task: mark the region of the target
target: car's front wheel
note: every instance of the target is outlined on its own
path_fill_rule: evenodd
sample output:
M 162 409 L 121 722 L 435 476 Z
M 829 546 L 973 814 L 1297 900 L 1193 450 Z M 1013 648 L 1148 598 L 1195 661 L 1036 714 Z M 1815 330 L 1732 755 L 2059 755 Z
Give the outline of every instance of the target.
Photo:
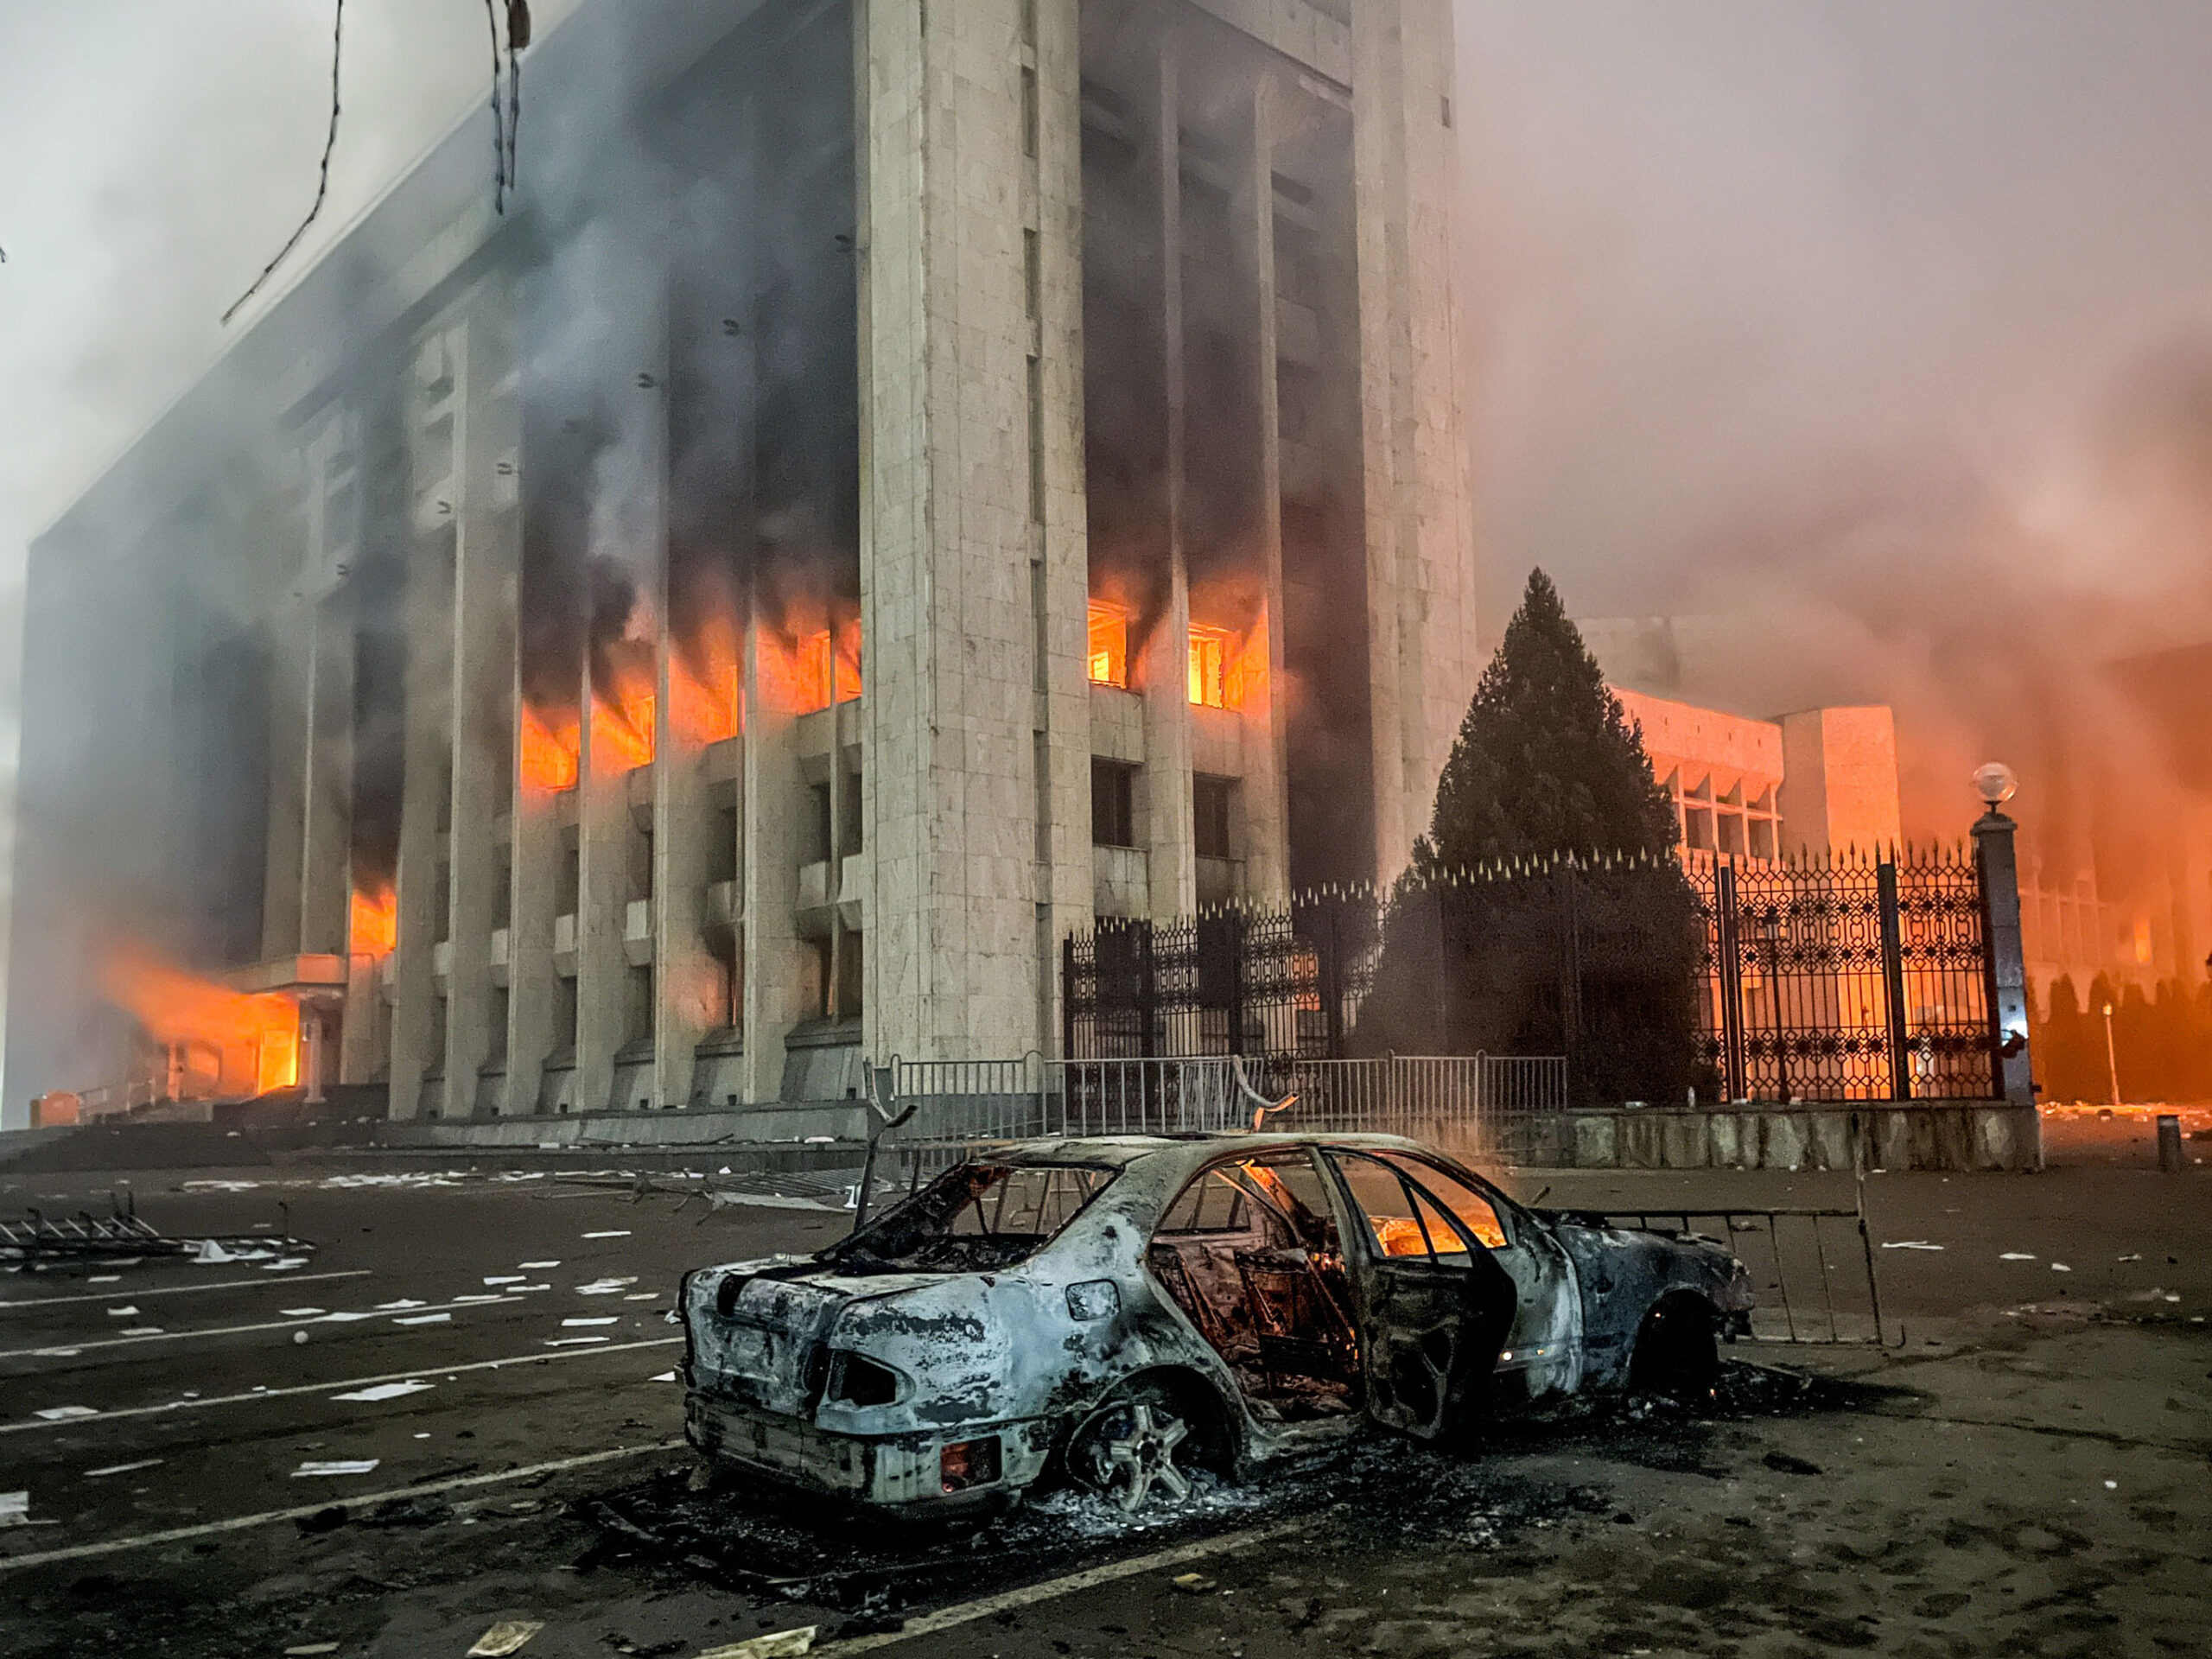
M 1175 1389 L 1158 1380 L 1143 1380 L 1124 1386 L 1081 1421 L 1069 1440 L 1066 1459 L 1069 1472 L 1077 1481 L 1116 1503 L 1126 1512 L 1135 1512 L 1161 1497 L 1179 1501 L 1192 1493 L 1190 1474 L 1198 1467 L 1205 1436 L 1198 1416 Z
M 1686 1408 L 1710 1404 L 1717 1388 L 1720 1370 L 1716 1336 L 1717 1319 L 1712 1306 L 1695 1294 L 1675 1294 L 1663 1298 L 1646 1314 L 1632 1351 L 1629 1382 L 1630 1394 L 1660 1396 Z

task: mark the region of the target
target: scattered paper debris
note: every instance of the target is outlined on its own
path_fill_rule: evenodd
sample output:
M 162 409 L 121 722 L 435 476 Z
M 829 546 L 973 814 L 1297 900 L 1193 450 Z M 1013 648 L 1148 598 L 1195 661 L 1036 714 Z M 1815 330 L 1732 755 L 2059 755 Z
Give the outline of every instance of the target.
M 88 1278 L 86 1282 L 92 1284 L 116 1283 L 120 1281 L 121 1274 L 106 1274 L 103 1275 L 93 1275 Z
M 632 1236 L 631 1230 L 612 1230 L 584 1232 L 582 1236 L 584 1239 L 590 1240 L 625 1237 Z
M 537 1271 L 547 1271 L 559 1268 L 563 1263 L 558 1260 L 547 1260 L 527 1262 L 517 1264 L 526 1272 Z
M 487 1286 L 503 1286 L 524 1283 L 525 1275 L 520 1274 L 512 1275 L 486 1275 L 482 1278 L 482 1283 Z
M 611 1339 L 605 1336 L 593 1335 L 546 1339 L 544 1345 L 560 1346 L 564 1345 L 584 1345 L 607 1343 Z
M 331 1399 L 342 1402 L 378 1402 L 432 1389 L 435 1385 L 424 1382 L 410 1379 L 406 1381 L 385 1383 L 347 1393 L 334 1395 Z
M 695 1659 L 798 1659 L 810 1651 L 820 1626 L 811 1625 L 759 1637 L 701 1652 Z
M 2061 1272 L 2072 1272 L 2071 1268 L 2068 1264 L 2054 1262 L 2050 1264 L 2052 1271 Z
M 125 1338 L 149 1336 L 164 1333 L 162 1327 L 147 1325 L 124 1328 L 119 1334 Z
M 304 1306 L 279 1309 L 280 1315 L 289 1318 L 302 1318 L 319 1317 L 326 1313 L 327 1310 L 313 1306 Z
M 292 1472 L 294 1478 L 310 1477 L 339 1477 L 364 1475 L 371 1472 L 379 1466 L 380 1459 L 305 1460 Z
M 577 1294 L 586 1295 L 601 1295 L 620 1294 L 637 1281 L 636 1275 L 623 1277 L 610 1277 L 599 1279 L 576 1287 Z
M 404 1298 L 376 1305 L 377 1311 L 404 1311 L 429 1306 L 424 1300 Z
M 2007 1262 L 2027 1261 L 2034 1261 L 2037 1259 L 2034 1255 L 2023 1252 L 2010 1251 L 2000 1254 L 1999 1260 Z
M 2103 1487 L 2108 1491 L 2116 1491 L 2118 1487 L 2117 1480 L 2107 1479 L 2103 1481 Z
M 93 1416 L 99 1414 L 97 1408 L 76 1405 L 39 1409 L 33 1414 L 42 1421 L 55 1421 Z
M 451 1313 L 448 1311 L 397 1318 L 392 1321 L 396 1325 L 407 1326 L 423 1325 L 435 1323 L 448 1323 L 451 1321 Z
M 618 1323 L 617 1316 L 579 1317 L 564 1318 L 562 1322 L 563 1328 L 588 1327 L 610 1325 Z
M 106 1311 L 109 1317 L 127 1317 L 135 1316 L 139 1313 L 139 1309 L 134 1305 L 118 1307 L 110 1307 Z
M 321 1656 L 336 1653 L 340 1644 L 334 1642 L 296 1645 L 282 1650 L 287 1659 L 308 1659 L 311 1656 Z
M 502 1620 L 493 1624 L 467 1651 L 466 1659 L 501 1659 L 518 1651 L 544 1627 L 543 1621 L 520 1620 Z
M 481 1305 L 497 1303 L 505 1300 L 501 1294 L 493 1293 L 460 1295 L 452 1299 L 456 1305 Z
M 159 1458 L 153 1458 L 86 1471 L 84 1478 L 103 1478 L 141 1471 L 160 1465 L 166 1460 Z
M 283 1257 L 265 1264 L 262 1270 L 265 1271 L 276 1272 L 296 1269 L 308 1265 L 310 1258 L 303 1256 Z
M 1174 1587 L 1186 1593 L 1202 1594 L 1210 1592 L 1217 1587 L 1217 1580 L 1195 1572 L 1174 1575 L 1169 1581 Z
M 28 1490 L 0 1492 L 0 1528 L 30 1524 L 29 1512 L 29 1495 Z
M 661 1293 L 654 1292 L 632 1294 L 625 1296 L 624 1300 L 632 1302 L 641 1301 L 658 1301 Z
M 360 1311 L 340 1311 L 330 1313 L 321 1316 L 323 1322 L 352 1322 L 375 1318 L 374 1313 Z
M 1944 1246 L 1923 1240 L 1909 1240 L 1907 1241 L 1886 1242 L 1881 1247 L 1885 1249 L 1908 1249 L 1929 1251 L 1942 1251 Z
M 671 1370 L 656 1375 L 647 1380 L 655 1382 L 673 1382 L 677 1381 L 676 1370 Z
M 2143 1258 L 2140 1253 L 2128 1253 L 2117 1257 L 2118 1262 L 2140 1262 Z

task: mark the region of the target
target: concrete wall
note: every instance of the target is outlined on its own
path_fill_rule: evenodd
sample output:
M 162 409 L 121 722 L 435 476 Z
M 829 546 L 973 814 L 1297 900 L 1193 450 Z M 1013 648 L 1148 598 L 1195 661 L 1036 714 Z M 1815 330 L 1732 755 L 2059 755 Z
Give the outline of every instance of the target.
M 2034 1171 L 2044 1167 L 2039 1121 L 2033 1108 L 1986 1102 L 1820 1105 L 1727 1111 L 1611 1109 L 1571 1111 L 1545 1128 L 1528 1160 L 1534 1166 L 1592 1169 L 1706 1169 Z
M 1820 853 L 1895 847 L 1902 841 L 1894 718 L 1887 706 L 1823 708 L 1781 717 L 1785 777 L 1780 796 L 1784 851 Z

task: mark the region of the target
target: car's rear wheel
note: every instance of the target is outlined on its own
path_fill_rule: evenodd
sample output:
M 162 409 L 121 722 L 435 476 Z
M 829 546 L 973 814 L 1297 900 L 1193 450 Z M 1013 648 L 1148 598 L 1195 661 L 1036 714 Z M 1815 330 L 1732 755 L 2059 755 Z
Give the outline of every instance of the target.
M 1712 1402 L 1720 1374 L 1714 1311 L 1708 1303 L 1695 1295 L 1676 1294 L 1662 1298 L 1646 1316 L 1639 1330 L 1630 1360 L 1629 1392 L 1665 1399 L 1685 1407 L 1698 1407 Z
M 1193 1405 L 1186 1393 L 1160 1379 L 1144 1379 L 1125 1385 L 1082 1420 L 1070 1438 L 1065 1461 L 1071 1478 L 1132 1513 L 1162 1500 L 1182 1500 L 1192 1493 L 1191 1474 L 1199 1466 L 1211 1437 L 1202 1412 Z

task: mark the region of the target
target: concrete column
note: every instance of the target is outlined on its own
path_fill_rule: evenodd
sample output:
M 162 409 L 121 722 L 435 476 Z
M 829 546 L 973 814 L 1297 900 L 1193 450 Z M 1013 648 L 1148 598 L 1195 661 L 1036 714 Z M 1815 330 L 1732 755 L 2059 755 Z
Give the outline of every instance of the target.
M 1185 535 L 1186 396 L 1180 145 L 1180 54 L 1173 15 L 1164 15 L 1160 25 L 1158 70 L 1153 96 L 1138 115 L 1157 189 L 1166 425 L 1166 528 L 1169 575 L 1166 611 L 1145 644 L 1141 664 L 1133 664 L 1133 679 L 1144 697 L 1147 761 L 1142 773 L 1141 838 L 1148 851 L 1149 912 L 1163 921 L 1196 908 L 1196 866 L 1192 812 L 1192 741 L 1188 681 L 1190 609 Z
M 1266 685 L 1257 695 L 1248 692 L 1244 706 L 1244 773 L 1242 784 L 1247 896 L 1262 904 L 1280 904 L 1288 897 L 1287 704 L 1283 696 L 1287 615 L 1283 585 L 1281 453 L 1274 174 L 1282 88 L 1272 73 L 1262 72 L 1253 88 L 1246 148 L 1236 205 L 1236 228 L 1243 247 L 1239 263 L 1252 272 L 1258 438 L 1259 544 L 1265 596 L 1261 625 L 1266 631 Z
M 453 435 L 458 498 L 453 502 L 455 538 L 450 651 L 453 673 L 449 934 L 444 1116 L 463 1117 L 499 1104 L 481 1089 L 483 1066 L 507 1047 L 507 1033 L 491 1030 L 497 1012 L 490 935 L 506 918 L 494 914 L 505 875 L 500 867 L 499 821 L 510 819 L 513 805 L 513 694 L 520 523 L 513 483 L 520 437 L 508 288 L 494 281 L 478 289 L 468 303 L 461 353 Z
M 800 835 L 806 809 L 806 790 L 797 747 L 796 711 L 780 704 L 774 692 L 789 677 L 762 670 L 760 653 L 779 648 L 763 635 L 764 623 L 750 620 L 744 633 L 741 879 L 743 894 L 741 956 L 743 969 L 744 1094 L 747 1104 L 774 1101 L 780 1093 L 786 1036 L 808 1012 L 802 996 L 808 976 L 807 948 L 797 932 Z
M 437 1019 L 445 982 L 437 975 L 441 864 L 453 797 L 449 772 L 454 684 L 452 645 L 457 510 L 456 433 L 467 331 L 457 323 L 434 324 L 416 342 L 405 403 L 405 438 L 409 460 L 409 534 L 404 622 L 408 644 L 403 788 L 397 867 L 397 942 L 391 965 L 394 988 L 390 1075 L 390 1114 L 399 1120 L 443 1109 L 443 1096 L 426 1101 L 423 1086 L 426 1075 L 442 1068 L 445 1030 Z
M 1449 0 L 1366 0 L 1352 9 L 1355 162 L 1369 580 L 1370 683 L 1379 874 L 1387 884 L 1407 866 L 1414 837 L 1427 830 L 1437 780 L 1481 668 L 1475 613 L 1476 577 L 1458 327 L 1452 289 L 1457 179 L 1455 135 L 1449 124 L 1454 56 Z
M 633 1097 L 613 1100 L 616 1055 L 627 1044 L 632 963 L 626 943 L 632 837 L 635 833 L 634 756 L 609 738 L 612 709 L 588 679 L 580 785 L 580 889 L 576 925 L 578 954 L 577 1098 L 580 1111 L 636 1104 Z M 658 302 L 650 315 L 638 321 L 634 357 L 640 364 L 636 384 L 620 388 L 620 443 L 630 452 L 620 466 L 603 467 L 602 475 L 627 480 L 637 499 L 599 503 L 601 519 L 624 527 L 633 543 L 620 549 L 645 605 L 658 609 L 665 585 L 665 330 Z M 664 715 L 665 696 L 656 695 L 656 739 Z
M 1033 556 L 1037 560 L 1038 750 L 1046 771 L 1039 808 L 1044 814 L 1036 925 L 1040 1028 L 1028 1046 L 1055 1054 L 1061 1033 L 1059 942 L 1094 922 L 1090 810 L 1090 698 L 1087 677 L 1089 575 L 1084 476 L 1080 0 L 1039 0 L 1033 54 L 1037 78 L 1039 132 L 1031 225 L 1037 238 L 1036 334 L 1040 395 L 1043 523 L 1036 527 Z
M 689 673 L 677 654 L 664 558 L 656 612 L 661 619 L 657 669 L 653 908 L 656 1011 L 653 1098 L 660 1107 L 683 1107 L 691 1101 L 697 1045 L 717 1022 L 715 1014 L 716 969 L 705 939 L 704 890 L 715 820 L 705 765 L 705 743 L 691 722 L 675 718 L 678 701 L 671 691 L 671 676 Z
M 512 899 L 509 926 L 510 1033 L 504 1111 L 531 1116 L 539 1109 L 546 1061 L 556 1044 L 557 977 L 555 959 L 555 928 L 564 862 L 562 805 L 575 806 L 575 790 L 556 791 L 534 781 L 518 766 L 512 817 Z M 519 718 L 521 691 L 518 672 L 514 694 Z
M 864 433 L 861 586 L 866 649 L 863 766 L 875 884 L 868 951 L 865 1040 L 876 1053 L 916 1058 L 1020 1052 L 1038 1041 L 1037 849 L 1028 366 L 1035 331 L 1026 314 L 1026 257 L 1016 194 L 1027 157 L 1022 0 L 978 0 L 931 8 L 925 31 L 920 7 L 876 0 L 861 8 L 862 60 L 862 426 Z
M 297 950 L 343 956 L 347 949 L 351 897 L 350 837 L 354 678 L 353 605 L 342 590 L 321 600 L 313 607 L 303 791 L 303 833 L 301 839 L 301 904 Z M 326 1070 L 334 1079 L 339 1073 L 335 1054 Z
M 312 725 L 310 709 L 315 639 L 315 607 L 295 589 L 276 599 L 268 633 L 273 647 L 268 702 L 269 770 L 260 955 L 264 961 L 298 951 L 300 945 L 308 749 Z

